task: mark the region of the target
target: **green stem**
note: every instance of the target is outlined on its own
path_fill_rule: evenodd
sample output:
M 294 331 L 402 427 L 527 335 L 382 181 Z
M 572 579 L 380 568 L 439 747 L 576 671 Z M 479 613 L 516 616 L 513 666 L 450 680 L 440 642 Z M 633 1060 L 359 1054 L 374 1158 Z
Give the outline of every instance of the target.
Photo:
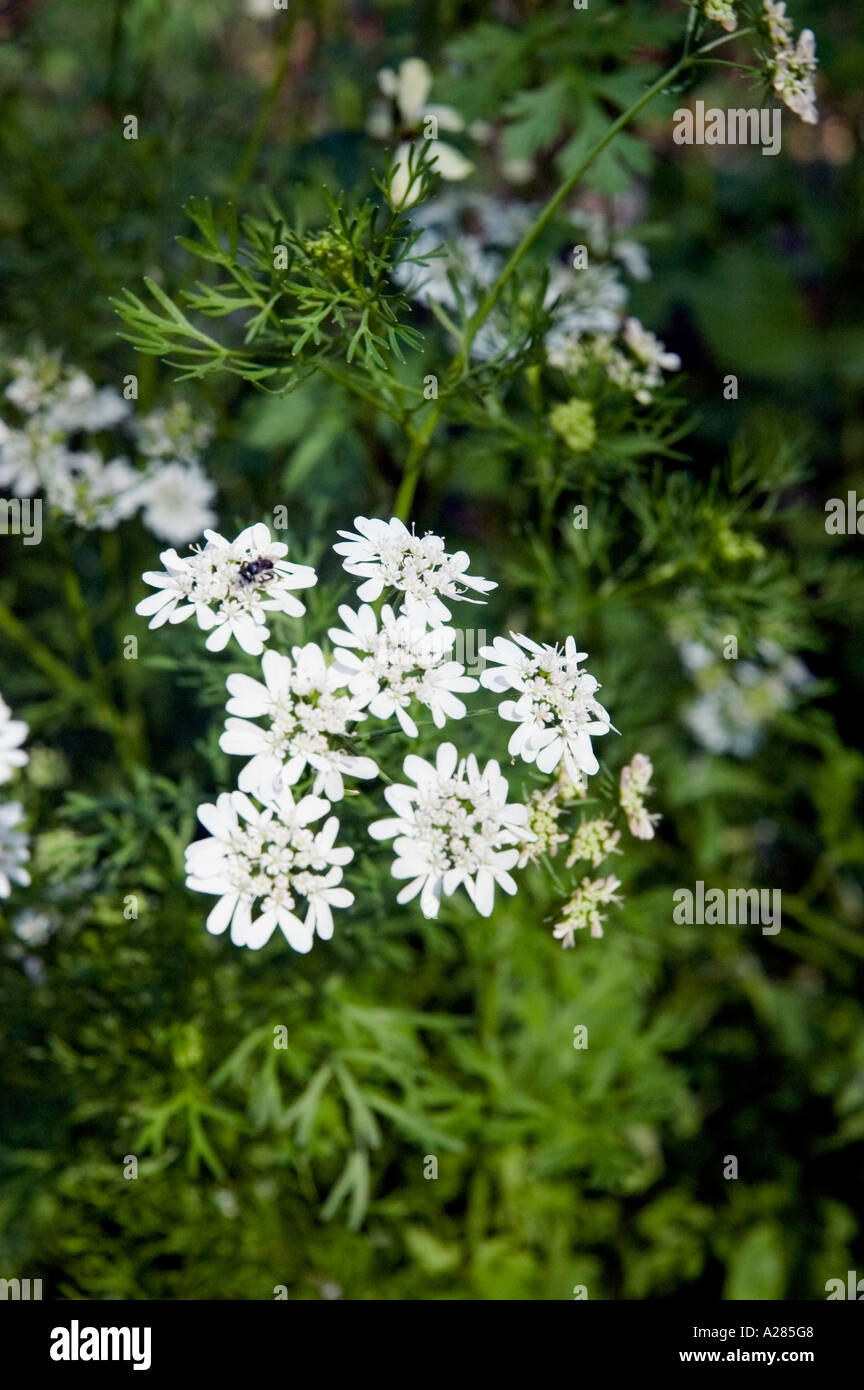
M 689 57 L 683 57 L 659 77 L 629 109 L 621 114 L 555 192 L 512 253 L 498 277 L 468 323 L 464 343 L 454 362 L 454 367 L 464 372 L 471 346 L 476 335 L 498 302 L 503 291 L 524 258 L 555 214 L 597 158 L 626 126 L 687 67 L 695 60 Z
M 684 71 L 698 64 L 704 54 L 751 31 L 743 29 L 735 34 L 725 35 L 691 54 L 686 53 L 657 79 L 627 111 L 623 112 L 554 193 L 509 258 L 498 277 L 468 323 L 463 340 L 453 360 L 448 376 L 453 384 L 434 405 L 423 428 L 412 443 L 394 507 L 394 516 L 407 522 L 421 474 L 424 457 L 440 416 L 443 401 L 464 376 L 473 341 L 523 259 L 550 221 L 593 163 L 622 130 Z
M 245 187 L 254 168 L 262 142 L 270 123 L 288 69 L 294 25 L 293 20 L 286 20 L 279 42 L 279 55 L 276 71 L 263 101 L 233 181 L 235 197 Z

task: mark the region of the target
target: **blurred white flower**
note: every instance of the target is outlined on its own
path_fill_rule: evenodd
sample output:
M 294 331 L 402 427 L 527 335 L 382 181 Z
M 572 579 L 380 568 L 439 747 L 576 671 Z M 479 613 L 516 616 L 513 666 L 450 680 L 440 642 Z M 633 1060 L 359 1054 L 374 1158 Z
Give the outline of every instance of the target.
M 166 408 L 156 409 L 141 417 L 136 424 L 138 446 L 142 454 L 167 460 L 178 460 L 189 463 L 196 462 L 199 454 L 205 449 L 213 435 L 213 426 L 208 418 L 196 418 L 190 404 L 181 398 Z
M 715 754 L 729 754 L 742 759 L 751 757 L 760 746 L 767 728 L 780 712 L 793 706 L 799 693 L 813 684 L 813 677 L 805 664 L 772 641 L 760 640 L 756 645 L 756 659 L 731 662 L 720 659 L 701 642 L 679 641 L 679 654 L 685 667 L 693 677 L 699 692 L 697 698 L 683 708 L 683 721 L 695 739 L 708 751 Z
M 593 775 L 599 767 L 590 738 L 610 732 L 611 725 L 607 711 L 593 698 L 599 687 L 597 680 L 578 667 L 588 654 L 577 651 L 574 639 L 568 636 L 563 649 L 539 644 L 522 635 L 511 633 L 512 641 L 497 636 L 491 646 L 480 648 L 480 656 L 498 665 L 481 673 L 481 685 L 496 692 L 514 689 L 519 698 L 500 702 L 499 716 L 518 725 L 508 743 L 508 752 L 536 765 L 541 772 L 550 773 L 563 759 L 567 772 L 574 780 L 582 773 Z
M 338 692 L 346 685 L 347 676 L 333 664 L 328 665 L 320 648 L 311 643 L 293 649 L 293 659 L 268 649 L 261 662 L 264 684 L 238 672 L 226 680 L 230 698 L 227 703 L 228 719 L 219 745 L 224 752 L 249 758 L 237 781 L 243 791 L 259 792 L 296 783 L 308 765 L 315 771 L 314 793 L 338 802 L 344 795 L 344 775 L 367 780 L 379 774 L 373 759 L 352 754 L 343 747 L 357 721 L 365 719 L 361 700 Z M 267 729 L 251 721 L 262 716 L 270 720 Z
M 291 592 L 317 584 L 317 576 L 313 568 L 284 560 L 288 546 L 272 539 L 266 525 L 257 524 L 243 530 L 233 542 L 207 529 L 205 547 L 194 547 L 190 556 L 180 557 L 173 548 L 160 554 L 164 572 L 145 572 L 143 579 L 158 590 L 137 604 L 136 613 L 151 618 L 150 628 L 179 623 L 194 615 L 200 628 L 209 632 L 206 645 L 209 650 L 222 650 L 233 636 L 246 653 L 260 655 L 270 635 L 263 618 L 267 611 L 279 611 L 295 617 L 303 615 L 305 607 Z
M 286 787 L 257 806 L 241 791 L 220 795 L 216 802 L 198 807 L 198 817 L 210 836 L 191 845 L 186 850 L 187 886 L 196 891 L 218 895 L 219 900 L 207 918 L 207 931 L 219 935 L 229 927 L 232 943 L 259 950 L 278 927 L 294 950 L 306 954 L 312 947 L 315 934 L 329 940 L 333 933 L 332 907 L 347 907 L 354 901 L 352 892 L 340 886 L 343 865 L 353 857 L 352 848 L 335 846 L 340 822 L 332 815 L 317 833 L 308 827 L 330 811 L 328 801 L 309 795 L 296 803 Z M 301 920 L 298 899 L 306 900 L 305 914 Z
M 388 187 L 388 198 L 394 208 L 403 209 L 412 206 L 419 196 L 421 183 L 413 167 L 412 150 L 416 154 L 421 147 L 420 138 L 425 142 L 430 168 L 447 181 L 460 181 L 473 171 L 474 165 L 454 146 L 438 138 L 438 129 L 456 133 L 464 129 L 464 120 L 452 107 L 427 103 L 432 83 L 431 68 L 419 57 L 403 60 L 397 71 L 386 67 L 378 72 L 379 89 L 388 101 L 374 106 L 367 124 L 368 133 L 378 139 L 389 140 L 396 136 L 401 137 L 394 156 Z
M 437 917 L 441 896 L 449 896 L 462 884 L 480 915 L 491 915 L 496 884 L 509 894 L 516 893 L 516 884 L 509 871 L 516 866 L 519 856 L 518 844 L 526 839 L 527 807 L 506 802 L 509 789 L 496 761 L 489 761 L 482 773 L 473 754 L 460 761 L 455 746 L 446 742 L 439 747 L 434 765 L 412 754 L 404 758 L 404 773 L 415 785 L 397 784 L 387 787 L 385 797 L 397 818 L 373 822 L 369 829 L 374 839 L 394 839 L 393 878 L 410 880 L 396 898 L 401 905 L 420 895 L 420 908 L 426 918 Z
M 69 435 L 79 431 L 94 432 L 116 428 L 131 413 L 129 404 L 114 387 L 97 388 L 90 378 L 79 372 L 59 387 L 46 409 L 46 418 L 51 426 Z
M 32 497 L 38 495 L 44 485 L 63 474 L 69 455 L 61 434 L 47 424 L 44 418 L 36 413 L 19 429 L 9 427 L 0 420 L 0 487 L 8 488 L 18 497 Z
M 738 21 L 733 0 L 704 0 L 704 11 L 706 19 L 720 24 L 729 33 L 734 32 L 737 28 Z
M 443 538 L 429 532 L 421 537 L 411 532 L 396 518 L 386 521 L 361 517 L 354 518 L 357 534 L 341 530 L 337 533 L 345 539 L 332 548 L 343 557 L 343 567 L 349 574 L 365 579 L 356 592 L 360 601 L 371 602 L 379 598 L 386 588 L 394 588 L 403 595 L 401 610 L 417 622 L 437 628 L 452 618 L 441 598 L 479 603 L 485 600 L 468 598 L 465 588 L 485 593 L 498 586 L 495 582 L 466 574 L 470 561 L 466 552 L 445 553 Z
M 216 514 L 211 505 L 216 493 L 215 485 L 197 464 L 170 460 L 149 473 L 139 484 L 138 500 L 143 508 L 142 518 L 145 524 L 158 539 L 182 545 L 203 533 L 216 519 Z
M 339 649 L 335 655 L 335 668 L 344 673 L 350 693 L 376 718 L 386 719 L 395 715 L 403 731 L 410 737 L 418 737 L 418 728 L 408 711 L 414 701 L 431 711 L 436 728 L 443 728 L 447 718 L 463 718 L 467 709 L 456 694 L 476 691 L 479 682 L 465 675 L 463 665 L 447 658 L 456 640 L 456 632 L 447 626 L 430 630 L 405 615 L 396 616 L 389 605 L 383 605 L 379 628 L 374 609 L 364 604 L 356 611 L 343 604 L 338 611 L 345 629 L 330 629 L 329 636 Z
M 23 866 L 29 858 L 29 838 L 26 833 L 15 828 L 23 822 L 24 814 L 22 805 L 17 802 L 0 804 L 0 899 L 10 896 L 12 883 L 24 886 L 30 884 L 30 875 Z
M 33 909 L 25 909 L 16 915 L 12 922 L 12 929 L 17 938 L 28 946 L 43 946 L 56 930 L 59 922 L 47 912 L 40 912 Z
M 28 754 L 21 746 L 27 737 L 28 725 L 23 721 L 11 719 L 11 709 L 0 695 L 0 783 L 6 783 L 14 774 L 15 770 L 24 767 L 28 761 Z
M 140 475 L 125 458 L 117 458 L 107 462 L 97 450 L 65 452 L 61 465 L 56 468 L 48 484 L 47 493 L 50 504 L 85 528 L 113 529 L 119 522 L 133 515 L 138 506 L 138 489 Z

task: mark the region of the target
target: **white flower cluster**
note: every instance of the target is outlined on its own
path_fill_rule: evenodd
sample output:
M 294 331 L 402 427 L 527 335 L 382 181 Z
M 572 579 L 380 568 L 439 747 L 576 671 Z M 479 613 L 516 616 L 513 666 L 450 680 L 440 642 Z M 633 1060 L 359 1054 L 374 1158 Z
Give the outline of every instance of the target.
M 426 203 L 412 215 L 412 228 L 419 233 L 409 260 L 398 266 L 395 279 L 421 304 L 437 303 L 450 313 L 460 308 L 470 316 L 499 273 L 508 255 L 540 212 L 539 206 L 529 202 L 514 202 L 471 191 L 451 191 Z M 550 360 L 572 343 L 588 335 L 617 332 L 628 301 L 628 288 L 621 275 L 622 270 L 635 280 L 646 280 L 651 273 L 641 244 L 616 234 L 602 215 L 575 209 L 569 214 L 573 232 L 591 252 L 586 266 L 576 269 L 553 263 L 543 304 L 553 320 L 544 340 Z M 481 361 L 514 356 L 517 350 L 509 313 L 495 311 L 485 322 L 471 345 L 471 357 Z
M 721 25 L 725 31 L 731 33 L 736 31 L 738 21 L 733 0 L 704 0 L 704 12 L 706 19 Z
M 575 944 L 575 932 L 589 927 L 591 937 L 603 937 L 603 923 L 607 918 L 600 910 L 601 906 L 616 905 L 622 901 L 616 891 L 621 885 L 616 876 L 610 875 L 602 879 L 591 880 L 586 876 L 564 907 L 562 918 L 553 928 L 554 938 L 561 940 L 564 948 L 572 948 Z
M 645 806 L 645 798 L 652 790 L 650 784 L 653 773 L 653 764 L 646 755 L 639 753 L 622 770 L 620 775 L 619 794 L 620 804 L 626 815 L 630 831 L 636 838 L 646 840 L 654 838 L 655 832 L 654 827 L 662 817 L 657 813 L 649 813 Z
M 339 820 L 332 815 L 317 833 L 309 828 L 330 810 L 327 800 L 307 795 L 295 804 L 289 788 L 262 798 L 259 808 L 241 791 L 221 795 L 215 804 L 201 805 L 197 814 L 210 836 L 189 846 L 186 852 L 187 886 L 220 897 L 207 919 L 207 929 L 217 935 L 230 925 L 232 942 L 257 949 L 267 943 L 277 925 L 294 950 L 305 953 L 311 950 L 315 934 L 326 940 L 333 935 L 332 907 L 347 907 L 354 901 L 352 892 L 340 886 L 343 865 L 354 856 L 350 847 L 336 847 Z M 308 904 L 302 921 L 297 914 L 298 898 Z
M 772 48 L 768 64 L 768 74 L 774 91 L 789 109 L 807 123 L 814 124 L 818 122 L 818 114 L 813 76 L 818 66 L 814 33 L 804 28 L 795 43 L 792 20 L 786 15 L 786 5 L 772 0 L 763 0 L 763 14 Z
M 19 829 L 24 817 L 23 806 L 18 801 L 0 803 L 0 898 L 9 897 L 13 882 L 25 887 L 31 880 L 24 866 L 29 858 L 29 837 Z M 9 707 L 0 696 L 0 783 L 7 783 L 17 771 L 28 763 L 28 756 L 22 747 L 29 728 L 23 721 L 12 719 Z
M 359 607 L 339 606 L 340 627 L 330 629 L 330 652 L 310 641 L 286 653 L 268 648 L 264 614 L 275 609 L 298 617 L 305 610 L 292 591 L 317 582 L 314 569 L 291 564 L 265 525 L 251 526 L 230 542 L 213 532 L 182 561 L 172 550 L 161 556 L 166 570 L 143 576 L 157 590 L 137 605 L 154 627 L 196 616 L 210 650 L 222 650 L 233 636 L 248 654 L 261 657 L 261 680 L 243 672 L 230 673 L 222 751 L 244 758 L 236 789 L 199 808 L 199 818 L 210 835 L 187 849 L 188 886 L 219 898 L 208 919 L 208 929 L 254 950 L 265 944 L 277 926 L 294 949 L 308 952 L 315 936 L 332 936 L 332 909 L 354 902 L 340 878 L 353 851 L 336 845 L 339 823 L 332 805 L 359 792 L 345 783 L 378 779 L 381 769 L 360 743 L 371 719 L 394 722 L 406 737 L 419 737 L 418 711 L 428 711 L 435 729 L 468 714 L 462 697 L 480 686 L 452 656 L 458 633 L 447 625 L 454 605 L 495 588 L 494 582 L 470 573 L 467 553 L 449 553 L 440 535 L 418 535 L 399 521 L 359 517 L 334 547 L 346 572 L 359 581 Z M 511 871 L 539 861 L 569 838 L 557 823 L 598 765 L 590 738 L 610 731 L 609 716 L 595 698 L 598 682 L 579 665 L 586 658 L 570 636 L 561 649 L 514 634 L 480 650 L 495 666 L 480 675 L 483 686 L 517 696 L 500 703 L 500 717 L 515 725 L 509 751 L 545 774 L 557 770 L 555 785 L 514 802 L 496 759 L 481 767 L 475 755 L 461 756 L 452 742 L 441 743 L 432 762 L 410 752 L 401 762 L 406 782 L 390 782 L 383 794 L 395 816 L 368 826 L 373 839 L 394 841 L 393 877 L 405 881 L 397 902 L 418 898 L 425 917 L 437 916 L 441 900 L 463 887 L 478 913 L 491 914 L 497 886 L 510 895 L 517 890 Z M 598 821 L 584 851 L 595 863 L 600 842 L 612 853 L 619 836 L 608 822 Z M 324 818 L 322 831 L 308 828 Z
M 573 637 L 567 637 L 563 650 L 545 644 L 541 645 L 522 635 L 511 633 L 512 641 L 497 636 L 491 646 L 481 648 L 481 656 L 498 664 L 497 669 L 486 669 L 481 675 L 482 685 L 496 692 L 514 690 L 519 698 L 500 702 L 500 717 L 517 724 L 508 744 L 509 753 L 537 766 L 543 773 L 551 773 L 562 761 L 568 774 L 574 782 L 581 774 L 594 775 L 599 766 L 590 737 L 608 733 L 612 727 L 607 713 L 594 697 L 599 685 L 595 678 L 578 668 L 588 653 L 578 652 Z
M 494 759 L 481 771 L 474 755 L 460 760 L 454 745 L 446 742 L 438 748 L 435 766 L 412 754 L 404 760 L 404 773 L 416 785 L 398 784 L 386 788 L 385 797 L 397 818 L 377 821 L 370 826 L 370 834 L 377 839 L 393 838 L 396 857 L 392 871 L 395 878 L 409 880 L 396 899 L 405 904 L 419 894 L 422 913 L 427 917 L 436 917 L 442 895 L 450 895 L 462 884 L 480 915 L 491 915 L 496 884 L 509 894 L 516 893 L 516 884 L 509 871 L 516 866 L 521 852 L 515 847 L 526 838 L 527 806 L 508 802 L 509 787 Z
M 98 388 L 85 372 L 65 366 L 57 353 L 36 352 L 10 361 L 12 377 L 4 393 L 21 418 L 11 425 L 0 419 L 0 485 L 20 497 L 44 497 L 49 504 L 84 528 L 110 530 L 142 508 L 144 524 L 160 539 L 182 543 L 200 534 L 216 518 L 210 507 L 216 490 L 201 468 L 196 454 L 209 440 L 209 428 L 192 422 L 189 407 L 183 404 L 133 422 L 129 403 L 112 387 Z M 108 457 L 95 437 L 120 430 L 131 431 L 148 462 L 142 471 L 124 454 Z
M 278 611 L 298 618 L 306 609 L 292 591 L 315 585 L 317 577 L 313 568 L 284 560 L 289 547 L 273 540 L 266 525 L 258 524 L 246 529 L 231 543 L 215 531 L 205 530 L 206 545 L 193 547 L 191 555 L 181 558 L 173 548 L 159 555 L 165 570 L 144 573 L 143 579 L 157 590 L 135 606 L 138 614 L 151 617 L 150 628 L 179 623 L 194 614 L 200 628 L 209 632 L 206 645 L 209 650 L 222 650 L 233 637 L 247 654 L 260 655 L 269 636 L 264 616 L 267 611 Z
M 793 707 L 800 693 L 813 683 L 813 676 L 800 658 L 786 654 L 775 642 L 762 640 L 757 643 L 756 658 L 731 662 L 721 659 L 702 642 L 690 639 L 679 643 L 679 655 L 700 694 L 683 709 L 683 720 L 695 739 L 711 754 L 729 754 L 742 759 L 750 758 L 761 744 L 765 730 L 781 711 Z
M 451 614 L 443 599 L 476 603 L 484 600 L 470 598 L 465 592 L 466 588 L 484 594 L 497 587 L 496 582 L 468 575 L 469 556 L 464 552 L 446 553 L 444 539 L 432 534 L 417 536 L 395 517 L 389 521 L 356 517 L 355 521 L 356 533 L 340 531 L 343 541 L 333 547 L 343 558 L 343 565 L 348 574 L 365 579 L 356 592 L 362 602 L 374 601 L 388 588 L 401 594 L 400 611 L 419 622 L 438 627 L 450 620 Z
M 680 356 L 666 350 L 665 345 L 633 316 L 626 318 L 619 343 L 607 333 L 584 338 L 578 335 L 561 336 L 548 352 L 549 362 L 572 376 L 595 366 L 602 369 L 614 385 L 643 405 L 651 404 L 655 391 L 664 384 L 664 373 L 676 373 L 681 367 Z

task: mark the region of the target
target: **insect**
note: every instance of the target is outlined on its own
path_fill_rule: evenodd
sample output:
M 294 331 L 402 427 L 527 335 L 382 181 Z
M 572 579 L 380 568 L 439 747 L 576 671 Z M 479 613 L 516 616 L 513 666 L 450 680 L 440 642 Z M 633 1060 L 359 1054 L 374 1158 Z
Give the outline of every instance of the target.
M 243 562 L 239 569 L 239 577 L 246 583 L 251 583 L 256 580 L 260 582 L 267 582 L 273 578 L 274 563 L 270 558 L 262 557 L 255 560 Z

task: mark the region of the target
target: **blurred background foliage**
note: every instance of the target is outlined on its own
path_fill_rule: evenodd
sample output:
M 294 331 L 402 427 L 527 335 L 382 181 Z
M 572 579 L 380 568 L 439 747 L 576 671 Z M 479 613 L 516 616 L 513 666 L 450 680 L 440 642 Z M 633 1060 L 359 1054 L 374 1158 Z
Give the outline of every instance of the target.
M 631 207 L 654 274 L 633 289 L 633 309 L 685 362 L 674 388 L 689 417 L 685 467 L 594 459 L 549 487 L 522 442 L 455 422 L 436 437 L 412 517 L 470 550 L 474 570 L 501 583 L 482 621 L 551 639 L 576 632 L 629 750 L 653 757 L 660 837 L 627 858 L 626 903 L 599 940 L 562 952 L 547 930 L 561 896 L 539 873 L 486 924 L 455 899 L 437 924 L 395 907 L 389 881 L 362 867 L 358 905 L 330 944 L 301 959 L 275 947 L 256 956 L 205 936 L 201 902 L 183 889 L 182 855 L 199 801 L 231 782 L 215 716 L 225 667 L 175 642 L 170 659 L 132 614 L 155 543 L 134 526 L 98 545 L 82 532 L 74 553 L 110 695 L 150 746 L 126 763 L 82 704 L 4 642 L 1 690 L 39 750 L 28 806 L 37 832 L 31 905 L 62 920 L 42 946 L 24 946 L 3 913 L 3 1091 L 0 1127 L 0 1275 L 45 1278 L 50 1298 L 271 1298 L 278 1284 L 293 1298 L 562 1299 L 581 1283 L 593 1298 L 823 1298 L 825 1281 L 861 1264 L 861 1145 L 864 1140 L 864 1050 L 860 711 L 864 678 L 860 538 L 825 535 L 824 502 L 864 485 L 858 397 L 864 376 L 862 182 L 864 6 L 793 0 L 795 23 L 815 29 L 821 61 L 820 126 L 784 122 L 783 154 L 672 146 L 670 114 L 680 95 L 658 102 L 591 172 L 586 207 Z M 586 15 L 532 0 L 493 3 L 291 0 L 287 12 L 237 0 L 13 0 L 0 6 L 0 293 L 5 354 L 38 339 L 105 384 L 138 373 L 142 407 L 171 398 L 171 369 L 121 343 L 109 298 L 149 275 L 175 291 L 195 272 L 174 238 L 191 230 L 181 208 L 193 195 L 258 213 L 263 187 L 314 225 L 323 215 L 322 187 L 365 193 L 383 155 L 364 130 L 378 68 L 420 53 L 436 71 L 436 98 L 501 129 L 479 183 L 508 197 L 496 159 L 532 161 L 519 197 L 543 198 L 681 40 L 682 5 L 592 1 Z M 321 562 L 332 532 L 359 512 L 388 515 L 402 466 L 390 426 L 331 381 L 316 377 L 285 398 L 217 377 L 185 389 L 220 422 L 207 467 L 219 483 L 222 529 L 240 528 L 285 502 L 303 558 Z M 817 678 L 809 702 L 778 712 L 748 758 L 708 754 L 681 718 L 694 689 L 675 649 L 682 614 L 691 638 L 771 636 Z M 36 639 L 86 676 L 57 584 L 49 536 L 36 551 L 3 551 L 2 595 Z M 783 891 L 783 932 L 672 926 L 671 889 L 701 879 L 715 885 L 773 885 Z M 509 417 L 536 431 L 530 390 L 513 383 Z M 732 101 L 721 70 L 698 90 L 707 103 Z M 588 497 L 593 521 L 583 537 L 570 524 L 571 503 Z M 125 664 L 119 649 L 127 631 L 140 634 L 142 660 Z M 725 374 L 739 375 L 739 401 L 723 400 Z M 123 141 L 122 118 L 137 115 L 139 139 Z M 126 894 L 140 895 L 138 920 L 123 918 Z M 739 1181 L 723 1179 L 726 1155 L 738 1156 Z M 137 1182 L 122 1177 L 128 1154 L 141 1160 Z M 572 1046 L 577 1024 L 589 1028 L 588 1050 Z M 757 544 L 742 556 L 733 543 L 739 530 Z

